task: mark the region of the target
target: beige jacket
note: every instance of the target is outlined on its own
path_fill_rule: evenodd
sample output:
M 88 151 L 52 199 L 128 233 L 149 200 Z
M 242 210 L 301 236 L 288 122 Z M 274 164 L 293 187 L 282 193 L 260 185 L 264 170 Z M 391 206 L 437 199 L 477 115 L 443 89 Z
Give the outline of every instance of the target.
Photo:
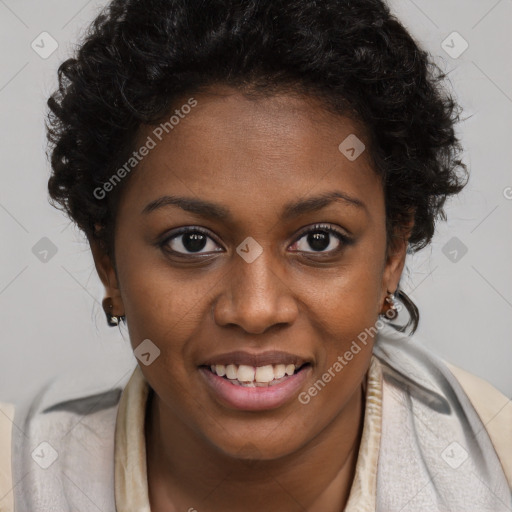
M 115 488 L 116 506 L 119 512 L 133 510 L 150 512 L 145 459 L 145 447 L 143 425 L 148 386 L 139 367 L 137 366 L 123 392 L 118 410 L 115 437 L 116 441 L 115 464 L 116 475 Z M 382 378 L 379 360 L 373 356 L 366 389 L 366 398 L 365 425 L 354 479 L 346 512 L 356 512 L 362 510 L 375 510 L 375 483 L 379 450 L 379 434 L 381 427 L 380 405 Z M 505 396 L 484 380 L 454 366 L 446 363 L 463 388 L 477 412 L 490 437 L 500 461 L 509 484 L 512 490 L 512 402 Z M 0 512 L 13 512 L 13 486 L 11 470 L 11 437 L 13 426 L 14 404 L 0 403 Z

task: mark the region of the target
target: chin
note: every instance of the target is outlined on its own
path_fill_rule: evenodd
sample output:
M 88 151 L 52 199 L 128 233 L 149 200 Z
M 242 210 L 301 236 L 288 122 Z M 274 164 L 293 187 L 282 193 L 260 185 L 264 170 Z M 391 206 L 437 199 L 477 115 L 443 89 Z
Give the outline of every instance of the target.
M 282 458 L 299 451 L 308 441 L 307 432 L 302 428 L 297 426 L 297 422 L 289 422 L 286 427 L 282 420 L 270 424 L 265 428 L 256 429 L 248 427 L 236 426 L 231 427 L 227 426 L 225 430 L 218 431 L 218 435 L 212 436 L 211 432 L 208 439 L 212 446 L 228 458 L 251 461 L 270 461 Z M 298 432 L 302 433 L 301 438 L 296 437 Z M 311 438 L 315 437 L 312 432 Z

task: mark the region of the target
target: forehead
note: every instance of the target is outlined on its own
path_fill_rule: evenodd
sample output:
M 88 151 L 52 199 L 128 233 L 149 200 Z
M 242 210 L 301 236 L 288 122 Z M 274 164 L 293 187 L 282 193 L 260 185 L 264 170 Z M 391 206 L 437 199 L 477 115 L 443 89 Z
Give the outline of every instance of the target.
M 360 126 L 349 118 L 329 113 L 319 101 L 313 98 L 284 94 L 250 99 L 236 90 L 218 88 L 209 93 L 182 97 L 160 126 L 142 126 L 139 132 L 137 148 L 147 145 L 152 147 L 134 169 L 127 182 L 119 209 L 137 209 L 140 214 L 147 203 L 165 194 L 177 194 L 225 203 L 247 204 L 257 202 L 260 209 L 266 205 L 276 208 L 292 199 L 340 189 L 348 195 L 370 199 L 370 203 L 380 207 L 382 192 L 380 180 L 371 165 L 368 152 L 364 147 L 365 136 Z

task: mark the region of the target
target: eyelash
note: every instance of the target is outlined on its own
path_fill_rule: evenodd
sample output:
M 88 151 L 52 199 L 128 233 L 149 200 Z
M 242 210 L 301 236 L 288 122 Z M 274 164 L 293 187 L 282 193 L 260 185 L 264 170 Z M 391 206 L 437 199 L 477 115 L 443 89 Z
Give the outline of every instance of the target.
M 345 246 L 351 245 L 354 241 L 345 234 L 329 225 L 321 224 L 317 224 L 313 226 L 306 228 L 299 233 L 292 245 L 296 243 L 307 234 L 322 231 L 326 232 L 335 236 L 341 243 L 339 248 L 327 252 L 317 251 L 305 251 L 309 254 L 316 254 L 321 255 L 338 253 Z M 181 228 L 170 236 L 166 238 L 159 244 L 160 248 L 166 252 L 174 254 L 184 258 L 201 256 L 203 253 L 182 253 L 168 248 L 167 246 L 171 240 L 188 233 L 200 233 L 216 242 L 211 236 L 208 231 L 199 227 L 190 226 Z

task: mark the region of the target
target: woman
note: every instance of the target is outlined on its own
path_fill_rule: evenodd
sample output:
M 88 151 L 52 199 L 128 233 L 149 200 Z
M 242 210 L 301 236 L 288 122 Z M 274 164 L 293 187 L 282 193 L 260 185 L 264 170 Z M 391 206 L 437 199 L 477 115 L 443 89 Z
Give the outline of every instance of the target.
M 510 402 L 489 384 L 438 359 L 412 337 L 420 313 L 399 286 L 406 255 L 429 245 L 446 199 L 462 190 L 468 178 L 454 130 L 459 108 L 441 87 L 443 75 L 380 0 L 268 1 L 114 0 L 95 21 L 77 55 L 59 68 L 60 87 L 49 100 L 48 126 L 53 174 L 49 181 L 50 196 L 86 234 L 105 291 L 104 308 L 110 326 L 125 322 L 138 363 L 129 380 L 112 389 L 86 383 L 74 394 L 59 380 L 21 407 L 3 406 L 17 428 L 5 427 L 3 452 L 13 456 L 1 496 L 16 511 L 84 510 L 121 511 L 386 511 L 511 510 Z M 406 326 L 399 319 L 406 309 L 410 317 Z

